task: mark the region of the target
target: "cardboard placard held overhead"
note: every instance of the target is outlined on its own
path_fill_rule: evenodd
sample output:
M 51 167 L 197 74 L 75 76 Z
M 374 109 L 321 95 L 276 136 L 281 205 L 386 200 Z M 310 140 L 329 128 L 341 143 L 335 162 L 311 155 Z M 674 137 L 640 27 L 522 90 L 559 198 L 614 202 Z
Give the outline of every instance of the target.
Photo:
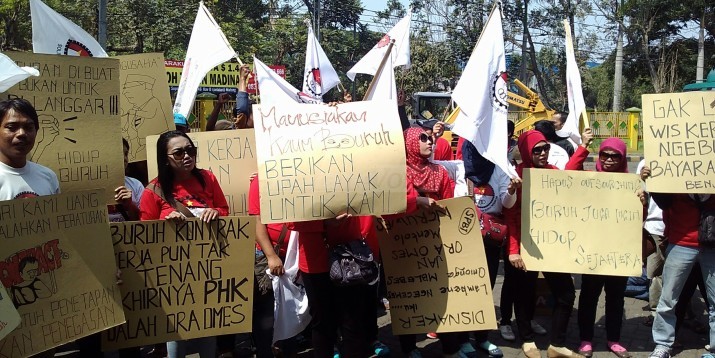
M 496 319 L 487 264 L 479 221 L 473 200 L 467 197 L 439 201 L 446 209 L 446 216 L 424 211 L 385 220 L 376 220 L 380 246 L 383 258 L 393 332 L 395 335 L 434 332 L 454 332 L 496 329 Z
M 114 203 L 114 189 L 124 184 L 124 172 L 120 122 L 119 60 L 114 59 L 26 53 L 22 52 L 6 52 L 5 54 L 21 66 L 36 67 L 40 73 L 40 77 L 31 77 L 19 83 L 0 95 L 0 99 L 21 97 L 31 102 L 38 113 L 40 124 L 33 150 L 30 154 L 32 160 L 50 168 L 57 174 L 62 193 L 90 188 L 105 188 L 105 203 Z
M 172 110 L 173 106 L 167 84 L 167 74 L 162 53 L 147 53 L 114 57 L 120 60 L 120 80 L 121 88 L 120 107 L 122 135 L 130 143 L 129 162 L 146 160 L 145 137 L 152 135 L 158 135 L 164 132 L 175 129 Z
M 642 94 L 642 104 L 644 152 L 646 164 L 651 170 L 651 177 L 647 179 L 648 191 L 670 193 L 706 193 L 715 194 L 715 91 L 698 91 L 696 92 L 652 94 Z
M 14 306 L 12 300 L 8 295 L 4 286 L 0 284 L 0 341 L 21 324 L 21 319 L 17 310 Z
M 123 271 L 122 302 L 127 318 L 127 323 L 103 333 L 103 348 L 108 350 L 145 345 L 170 341 L 239 333 L 251 331 L 255 251 L 255 217 L 221 217 L 208 224 L 197 219 L 190 219 L 181 225 L 166 221 L 111 223 L 112 240 L 114 244 L 117 266 Z
M 374 100 L 341 104 L 334 106 L 310 104 L 283 103 L 277 107 L 253 106 L 261 197 L 261 219 L 263 223 L 272 223 L 332 218 L 344 212 L 356 215 L 376 215 L 403 212 L 406 207 L 405 158 L 404 140 L 399 119 L 394 102 Z
M 528 270 L 533 271 L 557 272 L 621 276 L 640 276 L 642 272 L 642 221 L 644 208 L 636 194 L 642 184 L 636 174 L 532 169 L 526 169 L 524 173 L 523 197 L 521 201 L 522 214 L 521 255 Z
M 232 130 L 205 132 L 195 132 L 187 134 L 197 147 L 198 151 L 196 162 L 197 167 L 209 170 L 215 175 L 226 197 L 229 207 L 229 216 L 248 216 L 248 194 L 251 175 L 257 172 L 256 151 L 256 145 L 253 129 L 242 129 L 240 130 Z M 149 136 L 147 140 L 147 151 L 148 173 L 150 180 L 157 177 L 156 143 L 159 136 Z
M 117 280 L 107 214 L 107 208 L 102 190 L 93 190 L 65 193 L 56 195 L 0 202 L 0 278 L 22 319 L 21 325 L 0 342 L 0 356 L 11 357 L 27 357 L 118 325 L 125 322 Z

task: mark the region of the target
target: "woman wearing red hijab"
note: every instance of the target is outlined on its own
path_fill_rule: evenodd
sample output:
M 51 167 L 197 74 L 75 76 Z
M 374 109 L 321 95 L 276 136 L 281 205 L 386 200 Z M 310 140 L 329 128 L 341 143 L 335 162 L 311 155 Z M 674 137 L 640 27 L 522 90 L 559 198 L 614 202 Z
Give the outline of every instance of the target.
M 583 274 L 578 309 L 578 323 L 581 342 L 578 353 L 590 358 L 593 354 L 592 342 L 594 334 L 594 327 L 596 315 L 596 310 L 601 291 L 605 289 L 606 295 L 606 303 L 605 310 L 607 343 L 610 351 L 620 358 L 630 357 L 628 351 L 619 343 L 624 309 L 624 300 L 627 277 L 617 276 L 591 275 Z M 619 138 L 608 138 L 602 142 L 599 151 L 599 157 L 596 163 L 596 170 L 600 172 L 617 172 L 624 173 L 628 172 L 626 157 L 626 144 Z
M 517 202 L 512 208 L 505 210 L 507 223 L 509 230 L 509 261 L 518 270 L 515 274 L 515 285 L 519 288 L 516 296 L 515 313 L 519 334 L 524 343 L 522 349 L 526 357 L 530 358 L 541 357 L 539 350 L 534 342 L 534 334 L 530 322 L 535 306 L 535 291 L 538 272 L 534 271 L 528 271 L 520 255 L 521 223 L 521 206 L 522 190 L 520 187 L 517 191 Z M 566 273 L 543 272 L 544 276 L 554 297 L 555 305 L 552 315 L 552 322 L 550 344 L 547 353 L 548 358 L 565 357 L 582 357 L 565 346 L 568 323 L 575 299 L 575 290 L 571 275 Z M 517 143 L 522 160 L 516 169 L 521 178 L 525 168 L 559 169 L 547 163 L 550 146 L 543 134 L 535 130 L 530 130 L 520 136 Z M 584 161 L 588 154 L 588 146 L 592 140 L 591 129 L 586 129 L 582 135 L 583 144 L 579 147 L 566 165 L 565 170 L 582 170 Z
M 411 127 L 404 131 L 407 164 L 406 173 L 407 185 L 413 187 L 421 198 L 427 199 L 432 203 L 438 200 L 453 198 L 455 183 L 449 176 L 445 168 L 437 164 L 432 163 L 428 160 L 432 154 L 432 137 L 421 127 Z M 449 333 L 440 334 L 443 352 L 446 357 L 466 357 L 466 353 L 475 351 L 468 342 L 468 338 L 465 332 Z M 421 352 L 416 348 L 416 335 L 400 335 L 399 339 L 402 352 L 411 358 L 421 357 Z

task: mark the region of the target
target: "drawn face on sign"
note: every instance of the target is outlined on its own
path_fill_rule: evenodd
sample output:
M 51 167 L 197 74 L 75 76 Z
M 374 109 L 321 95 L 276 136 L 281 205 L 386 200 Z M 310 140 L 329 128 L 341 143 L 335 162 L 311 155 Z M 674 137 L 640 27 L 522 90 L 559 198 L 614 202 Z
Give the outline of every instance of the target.
M 39 274 L 39 263 L 36 258 L 32 257 L 26 257 L 20 264 L 20 275 L 24 282 L 30 282 L 34 280 Z

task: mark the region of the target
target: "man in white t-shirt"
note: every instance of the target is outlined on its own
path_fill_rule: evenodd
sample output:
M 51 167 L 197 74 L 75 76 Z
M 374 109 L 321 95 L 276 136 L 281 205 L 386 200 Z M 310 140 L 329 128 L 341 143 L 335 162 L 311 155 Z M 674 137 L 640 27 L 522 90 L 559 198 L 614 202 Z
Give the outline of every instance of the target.
M 0 102 L 0 200 L 8 200 L 56 194 L 60 191 L 59 184 L 56 174 L 48 168 L 28 160 L 27 156 L 32 151 L 39 128 L 39 118 L 34 108 L 27 100 L 16 98 Z

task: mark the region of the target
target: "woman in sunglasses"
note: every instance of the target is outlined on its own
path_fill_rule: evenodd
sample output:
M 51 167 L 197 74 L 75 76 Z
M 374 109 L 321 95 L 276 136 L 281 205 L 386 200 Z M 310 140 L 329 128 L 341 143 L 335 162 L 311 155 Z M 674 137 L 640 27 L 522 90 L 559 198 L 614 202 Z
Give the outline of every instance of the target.
M 594 327 L 598 302 L 602 290 L 606 291 L 605 308 L 607 345 L 610 351 L 620 358 L 630 357 L 628 351 L 619 343 L 624 309 L 624 300 L 627 277 L 621 276 L 587 275 L 583 273 L 578 308 L 578 323 L 581 342 L 579 353 L 590 358 L 593 354 L 592 342 L 594 334 Z M 602 142 L 599 151 L 599 156 L 596 165 L 596 170 L 600 172 L 613 172 L 624 173 L 628 172 L 626 157 L 626 144 L 619 138 L 608 138 Z
M 223 192 L 216 178 L 210 171 L 197 168 L 196 163 L 197 148 L 191 140 L 185 133 L 178 131 L 171 131 L 160 135 L 157 144 L 157 151 L 158 177 L 150 181 L 142 196 L 140 204 L 140 220 L 171 220 L 177 222 L 183 222 L 188 217 L 197 217 L 206 222 L 214 220 L 221 216 L 228 215 L 228 206 Z M 212 358 L 216 356 L 216 337 L 194 339 L 199 350 L 200 357 Z M 182 358 L 186 356 L 186 341 L 167 342 L 168 357 L 173 358 Z
M 517 290 L 515 297 L 515 314 L 519 334 L 523 342 L 522 349 L 526 357 L 530 358 L 541 357 L 539 350 L 534 342 L 534 333 L 530 323 L 535 307 L 535 300 L 536 282 L 538 275 L 538 271 L 528 271 L 520 255 L 521 223 L 521 210 L 522 188 L 516 190 L 517 200 L 513 207 L 504 210 L 509 231 L 509 245 L 508 250 L 510 263 L 517 269 L 513 276 Z M 565 346 L 567 329 L 575 298 L 575 290 L 571 275 L 567 273 L 542 272 L 554 297 L 555 304 L 551 319 L 552 324 L 550 342 L 547 352 L 548 358 L 565 357 L 582 357 Z M 547 163 L 550 146 L 543 134 L 535 130 L 530 130 L 520 136 L 517 143 L 522 160 L 516 169 L 519 176 L 523 178 L 523 171 L 528 168 L 559 169 Z M 592 140 L 592 134 L 590 129 L 586 129 L 582 135 L 582 142 L 566 165 L 565 170 L 582 170 L 584 162 L 589 153 L 588 146 Z

